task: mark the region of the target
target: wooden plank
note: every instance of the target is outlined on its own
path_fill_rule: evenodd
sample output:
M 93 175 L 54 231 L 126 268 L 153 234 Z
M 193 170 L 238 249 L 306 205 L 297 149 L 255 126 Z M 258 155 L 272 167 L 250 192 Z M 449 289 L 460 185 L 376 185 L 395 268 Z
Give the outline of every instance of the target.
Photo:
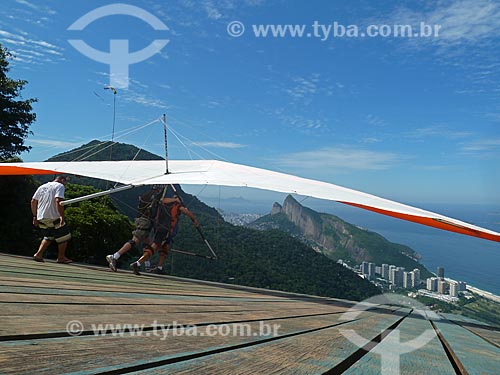
M 308 307 L 304 308 L 293 306 L 282 308 L 267 304 L 259 306 L 248 306 L 236 304 L 222 304 L 190 303 L 174 304 L 160 307 L 153 305 L 132 305 L 124 307 L 120 305 L 107 305 L 103 306 L 87 305 L 70 305 L 66 304 L 62 310 L 60 305 L 56 304 L 5 304 L 0 303 L 0 316 L 2 320 L 7 316 L 20 316 L 39 315 L 44 317 L 63 313 L 68 316 L 87 315 L 98 315 L 103 313 L 103 307 L 106 313 L 111 314 L 140 313 L 149 313 L 168 312 L 189 313 L 187 312 L 197 313 L 201 311 L 226 312 L 241 312 L 256 311 L 272 313 L 285 311 L 289 314 L 297 315 L 302 314 L 304 315 L 309 314 L 330 312 L 338 310 L 343 311 L 341 307 L 335 308 L 322 307 L 313 309 Z
M 491 326 L 485 323 L 472 319 L 458 315 L 450 314 L 440 314 L 449 320 L 454 322 L 464 328 L 474 333 L 496 346 L 500 348 L 500 328 Z
M 168 359 L 221 348 L 230 347 L 243 343 L 252 343 L 269 337 L 269 332 L 260 331 L 260 322 L 249 323 L 252 334 L 248 336 L 201 335 L 197 336 L 165 336 L 163 340 L 161 335 L 113 337 L 109 334 L 104 337 L 93 336 L 38 340 L 28 340 L 4 342 L 0 342 L 3 363 L 2 372 L 6 374 L 15 373 L 28 373 L 47 374 L 62 373 L 68 371 L 86 373 L 92 373 L 121 368 L 130 365 L 144 364 L 151 361 Z M 338 323 L 338 315 L 276 320 L 271 323 L 279 325 L 278 331 L 279 335 L 311 329 L 316 329 Z M 368 322 L 362 324 L 364 328 L 380 326 L 385 326 L 393 320 L 396 316 L 372 312 L 361 313 Z M 330 331 L 325 337 L 329 337 L 334 331 Z
M 183 283 L 183 289 L 174 284 L 168 284 L 164 281 L 157 282 L 156 278 L 147 276 L 139 277 L 132 275 L 120 276 L 114 273 L 98 271 L 96 276 L 82 276 L 69 272 L 61 272 L 57 273 L 48 269 L 30 273 L 18 269 L 8 270 L 0 270 L 0 277 L 8 277 L 12 280 L 18 276 L 27 277 L 34 280 L 39 280 L 43 282 L 44 280 L 56 282 L 60 284 L 70 282 L 93 283 L 101 285 L 128 286 L 136 287 L 141 285 L 146 291 L 150 288 L 162 288 L 166 290 L 173 290 L 170 294 L 181 295 L 187 293 L 191 294 L 210 295 L 217 297 L 236 298 L 242 297 L 246 298 L 276 300 L 278 298 L 264 295 L 259 295 L 242 291 L 221 290 L 213 287 L 205 287 L 201 288 L 196 285 L 192 288 Z M 163 278 L 159 280 L 167 280 Z M 100 276 L 107 275 L 107 277 Z
M 285 298 L 302 302 L 309 302 L 340 305 L 350 307 L 351 307 L 357 303 L 354 301 L 350 301 L 333 298 L 321 297 L 301 294 L 284 292 L 280 291 L 265 289 L 261 289 L 253 287 L 243 286 L 232 284 L 226 284 L 209 281 L 188 279 L 172 276 L 164 276 L 147 274 L 146 277 L 153 281 L 156 278 L 159 282 L 163 282 L 166 280 L 171 280 L 182 284 L 199 285 L 206 287 L 213 287 L 227 291 L 228 290 L 239 292 L 243 292 L 255 295 L 256 294 L 265 297 Z M 72 266 L 82 269 L 86 269 L 92 271 L 97 271 L 102 272 L 103 268 L 104 267 L 85 265 Z M 0 261 L 3 257 L 23 259 L 34 264 L 33 261 L 24 257 L 10 255 L 0 254 Z M 125 274 L 126 276 L 130 272 L 120 273 L 107 272 L 116 275 Z M 136 279 L 141 279 L 134 276 L 129 280 Z M 65 266 L 63 265 L 55 265 L 58 266 Z
M 446 319 L 432 321 L 447 342 L 460 362 L 469 374 L 490 374 L 495 375 L 500 372 L 500 349 L 460 326 Z
M 350 355 L 359 349 L 342 334 L 342 329 L 352 329 L 358 332 L 362 332 L 369 338 L 373 338 L 401 318 L 400 316 L 377 312 L 365 312 L 360 315 L 362 319 L 339 326 L 274 341 L 269 343 L 207 356 L 143 370 L 141 374 L 218 374 L 223 375 L 260 373 L 265 374 L 321 374 L 342 362 Z
M 329 316 L 339 313 L 335 312 L 306 314 L 302 312 L 298 314 L 285 310 L 269 312 L 265 311 L 209 311 L 205 310 L 174 312 L 157 308 L 157 311 L 140 313 L 136 311 L 124 312 L 119 315 L 106 313 L 95 313 L 91 315 L 73 314 L 74 315 L 60 313 L 49 317 L 36 314 L 27 316 L 5 316 L 1 318 L 10 323 L 0 326 L 0 336 L 15 335 L 27 335 L 42 334 L 52 332 L 66 332 L 66 325 L 71 321 L 79 321 L 87 331 L 94 325 L 103 324 L 118 324 L 125 325 L 142 324 L 149 328 L 154 323 L 167 324 L 175 321 L 181 324 L 200 324 L 257 320 L 272 320 L 285 317 L 320 316 Z
M 220 288 L 215 286 L 202 285 L 192 282 L 180 281 L 176 281 L 165 278 L 158 278 L 153 275 L 146 274 L 144 278 L 133 275 L 129 272 L 102 272 L 105 268 L 97 269 L 88 269 L 70 265 L 62 265 L 48 262 L 40 264 L 26 259 L 19 260 L 13 264 L 9 264 L 9 261 L 5 262 L 6 268 L 2 269 L 2 274 L 11 274 L 8 276 L 15 276 L 16 274 L 48 276 L 58 276 L 61 278 L 78 278 L 84 280 L 91 280 L 96 279 L 101 282 L 112 281 L 122 281 L 129 284 L 135 284 L 138 280 L 143 284 L 163 286 L 168 283 L 171 286 L 175 286 L 179 289 L 191 289 L 195 290 L 199 289 L 208 290 L 212 290 L 224 293 L 240 294 L 243 293 L 252 296 L 252 293 Z M 0 256 L 2 260 L 9 257 Z M 270 297 L 263 294 L 261 297 Z
M 481 325 L 487 327 L 491 327 L 489 324 L 479 321 L 475 319 L 471 318 L 461 315 L 445 313 L 440 313 L 440 315 L 446 319 L 457 322 L 469 323 L 474 324 Z
M 399 355 L 399 369 L 389 369 L 401 375 L 429 374 L 438 375 L 456 375 L 455 371 L 446 354 L 434 330 L 429 321 L 416 312 L 412 312 L 412 314 L 407 318 L 377 346 L 376 354 L 370 351 L 346 371 L 342 374 L 355 375 L 359 374 L 368 375 L 383 374 L 381 357 L 380 353 L 397 353 L 407 349 L 413 351 Z M 401 347 L 413 340 L 414 349 Z
M 118 292 L 123 291 L 139 292 L 143 293 L 172 294 L 171 291 L 190 293 L 195 293 L 200 290 L 206 291 L 208 289 L 198 286 L 192 287 L 183 286 L 182 288 L 175 284 L 166 282 L 163 284 L 145 288 L 142 284 L 124 285 L 120 285 L 113 283 L 93 283 L 79 282 L 70 280 L 66 281 L 62 284 L 58 281 L 41 278 L 28 278 L 12 277 L 4 278 L 0 277 L 0 285 L 16 287 L 29 287 L 38 288 L 42 286 L 48 286 L 52 289 L 99 290 L 114 291 Z M 221 293 L 221 295 L 238 296 L 263 299 L 275 301 L 278 299 L 265 296 L 232 293 Z

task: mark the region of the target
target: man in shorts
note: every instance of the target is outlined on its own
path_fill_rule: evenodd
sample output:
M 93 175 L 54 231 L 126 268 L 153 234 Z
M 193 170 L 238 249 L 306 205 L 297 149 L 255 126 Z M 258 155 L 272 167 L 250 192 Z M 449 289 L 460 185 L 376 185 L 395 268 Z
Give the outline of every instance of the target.
M 143 247 L 150 248 L 149 239 L 151 231 L 153 227 L 153 220 L 156 214 L 158 206 L 160 202 L 163 188 L 161 185 L 154 185 L 150 191 L 140 196 L 137 211 L 137 215 L 134 222 L 136 228 L 132 233 L 132 239 L 128 241 L 115 253 L 105 256 L 111 270 L 117 271 L 117 262 L 120 257 L 132 249 L 133 247 L 143 243 Z
M 153 221 L 153 225 L 154 239 L 151 246 L 144 248 L 143 254 L 139 260 L 130 264 L 130 267 L 136 275 L 140 275 L 139 271 L 142 264 L 150 259 L 155 252 L 159 250 L 159 259 L 157 267 L 150 272 L 163 275 L 163 264 L 168 253 L 174 237 L 176 236 L 178 229 L 180 215 L 183 213 L 191 219 L 195 227 L 199 226 L 198 221 L 194 214 L 189 211 L 183 204 L 180 196 L 176 194 L 171 198 L 163 198 L 160 205 L 157 208 L 156 215 Z
M 65 186 L 67 178 L 63 176 L 57 176 L 54 181 L 43 184 L 36 191 L 31 200 L 31 208 L 33 216 L 33 225 L 40 228 L 43 236 L 44 236 L 38 250 L 33 257 L 34 261 L 43 262 L 43 253 L 53 241 L 56 241 L 58 248 L 58 253 L 57 262 L 67 264 L 73 261 L 66 257 L 65 254 L 67 243 L 71 238 L 71 234 L 69 229 L 65 222 L 64 215 L 64 207 L 60 204 L 64 200 Z

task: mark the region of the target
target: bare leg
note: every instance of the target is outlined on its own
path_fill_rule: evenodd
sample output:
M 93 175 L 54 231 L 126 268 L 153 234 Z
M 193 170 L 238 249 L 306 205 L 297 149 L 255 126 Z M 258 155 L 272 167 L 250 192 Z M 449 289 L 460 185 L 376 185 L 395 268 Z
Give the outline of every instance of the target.
M 152 251 L 147 251 L 146 248 L 142 256 L 138 259 L 137 263 L 139 264 L 143 264 L 145 261 L 149 260 L 152 255 L 153 254 L 157 252 L 158 247 L 155 242 L 151 244 Z
M 40 244 L 38 251 L 34 254 L 34 257 L 38 259 L 42 259 L 43 258 L 43 254 L 48 247 L 51 243 L 53 241 L 49 240 L 43 239 Z
M 58 244 L 58 256 L 57 261 L 60 262 L 70 262 L 71 260 L 65 256 L 65 252 L 67 245 L 68 241 L 61 243 Z
M 162 250 L 160 251 L 158 263 L 157 268 L 158 266 L 161 270 L 162 268 L 168 253 L 170 250 L 170 246 L 169 244 L 165 244 L 162 248 Z
M 118 251 L 119 255 L 121 256 L 126 253 L 132 249 L 132 245 L 130 242 L 126 242 Z M 139 241 L 138 238 L 134 236 L 132 239 L 136 245 L 140 242 Z

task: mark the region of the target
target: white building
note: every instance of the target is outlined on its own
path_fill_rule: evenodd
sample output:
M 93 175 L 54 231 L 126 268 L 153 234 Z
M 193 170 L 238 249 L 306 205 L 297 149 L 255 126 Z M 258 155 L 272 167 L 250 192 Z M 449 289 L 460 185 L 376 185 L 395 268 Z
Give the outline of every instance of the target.
M 458 297 L 458 284 L 456 283 L 450 283 L 449 286 L 450 286 L 449 291 L 449 295 L 452 297 Z
M 410 289 L 412 286 L 412 272 L 408 272 L 404 271 L 403 274 L 403 287 L 406 289 Z
M 383 279 L 389 280 L 389 265 L 387 264 L 382 264 L 381 271 L 381 275 Z
M 375 279 L 376 275 L 375 277 L 376 266 L 375 264 L 370 262 L 368 265 L 368 275 L 370 279 Z
M 460 292 L 465 291 L 467 290 L 467 286 L 466 282 L 460 281 L 458 281 L 458 291 Z
M 411 285 L 413 288 L 417 288 L 419 287 L 421 282 L 420 281 L 420 270 L 418 269 L 414 269 L 412 272 L 412 276 Z
M 437 291 L 437 284 L 438 280 L 436 277 L 432 277 L 427 279 L 427 290 L 432 291 Z
M 438 282 L 438 290 L 437 288 L 438 293 L 443 294 L 448 294 L 448 284 L 445 280 L 439 279 Z

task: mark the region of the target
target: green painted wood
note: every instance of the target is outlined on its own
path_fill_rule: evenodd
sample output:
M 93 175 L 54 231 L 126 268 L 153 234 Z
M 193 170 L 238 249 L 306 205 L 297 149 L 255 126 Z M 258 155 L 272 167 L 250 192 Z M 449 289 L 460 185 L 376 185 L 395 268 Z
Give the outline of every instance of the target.
M 358 349 L 343 335 L 342 330 L 351 329 L 357 332 L 361 332 L 369 338 L 373 338 L 392 324 L 402 317 L 397 315 L 378 312 L 364 312 L 359 315 L 361 319 L 347 324 L 322 330 L 251 347 L 203 357 L 141 371 L 141 374 L 151 375 L 156 374 L 219 374 L 223 375 L 242 374 L 322 374 L 343 361 Z
M 444 375 L 455 375 L 455 371 L 446 354 L 434 330 L 429 321 L 417 312 L 413 312 L 410 316 L 403 321 L 395 330 L 382 340 L 375 351 L 368 353 L 345 372 L 346 375 L 379 375 L 393 371 L 394 374 L 409 375 L 421 374 Z M 386 360 L 385 364 L 391 364 L 388 371 L 382 371 L 382 355 Z M 392 355 L 396 353 L 402 353 L 396 357 Z M 395 360 L 399 360 L 399 367 L 397 364 Z
M 167 336 L 164 340 L 150 331 L 149 337 L 124 335 L 123 337 L 113 337 L 109 335 L 102 337 L 89 336 L 54 339 L 0 342 L 0 350 L 7 365 L 1 369 L 6 373 L 24 373 L 51 374 L 65 372 L 69 370 L 95 372 L 111 367 L 118 367 L 165 358 L 230 346 L 237 345 L 243 342 L 249 342 L 256 341 L 269 336 L 259 331 L 260 322 L 252 322 L 247 325 L 258 335 L 242 336 L 181 336 Z M 281 335 L 288 333 L 335 324 L 339 320 L 337 315 L 291 319 L 281 319 L 266 323 L 279 325 L 277 332 Z M 371 326 L 375 321 L 388 320 L 387 315 L 367 312 L 363 315 L 371 319 Z M 37 358 L 37 362 L 29 361 L 28 358 Z M 200 327 L 201 332 L 206 328 Z
M 440 314 L 449 320 L 452 321 L 466 329 L 474 333 L 498 347 L 500 347 L 500 328 L 491 326 L 487 324 L 476 320 L 461 316 L 452 314 Z
M 469 374 L 496 375 L 500 374 L 500 349 L 460 326 L 447 320 L 443 319 L 434 321 L 434 323 L 450 346 L 455 354 Z

